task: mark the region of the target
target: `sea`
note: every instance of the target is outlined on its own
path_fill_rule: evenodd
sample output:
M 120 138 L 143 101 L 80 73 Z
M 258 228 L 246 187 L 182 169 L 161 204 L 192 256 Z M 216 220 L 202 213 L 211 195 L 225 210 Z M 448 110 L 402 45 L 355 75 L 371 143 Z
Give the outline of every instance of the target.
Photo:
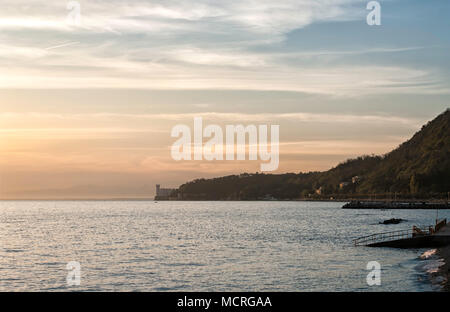
M 341 202 L 263 201 L 198 202 L 180 201 L 0 201 L 0 291 L 247 291 L 330 292 L 353 291 L 439 291 L 440 287 L 430 282 L 429 275 L 442 263 L 433 250 L 354 247 L 351 239 L 373 233 L 409 229 L 414 225 L 425 226 L 434 224 L 437 214 L 436 210 L 343 210 Z M 373 269 L 367 264 L 374 261 L 380 264 L 379 283 L 375 284 L 367 281 Z M 403 218 L 405 223 L 386 225 L 378 223 L 391 218 Z M 440 210 L 438 218 L 450 217 L 450 211 Z

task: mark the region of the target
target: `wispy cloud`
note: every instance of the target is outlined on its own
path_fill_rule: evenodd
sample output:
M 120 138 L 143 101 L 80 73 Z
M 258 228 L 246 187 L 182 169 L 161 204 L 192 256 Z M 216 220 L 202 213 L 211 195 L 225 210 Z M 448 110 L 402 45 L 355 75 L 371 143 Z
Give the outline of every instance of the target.
M 209 1 L 169 0 L 148 2 L 142 0 L 124 1 L 81 1 L 81 25 L 73 26 L 66 23 L 68 11 L 64 1 L 17 0 L 13 2 L 0 1 L 3 9 L 0 13 L 1 46 L 0 53 L 0 65 L 10 69 L 0 74 L 0 88 L 104 88 L 277 90 L 346 96 L 356 96 L 378 93 L 450 93 L 448 85 L 442 83 L 442 75 L 439 69 L 371 62 L 354 64 L 352 57 L 370 54 L 394 54 L 421 50 L 422 46 L 391 46 L 364 48 L 288 50 L 282 47 L 291 32 L 316 23 L 349 21 L 363 19 L 366 13 L 364 0 L 281 0 Z
M 140 130 L 141 131 L 155 131 L 159 121 L 169 131 L 168 122 L 182 122 L 189 123 L 196 117 L 202 117 L 208 122 L 216 122 L 222 124 L 234 124 L 238 122 L 251 123 L 282 123 L 288 121 L 307 123 L 325 123 L 330 124 L 334 123 L 357 124 L 363 123 L 384 124 L 400 124 L 404 126 L 417 127 L 424 123 L 425 119 L 421 118 L 395 116 L 383 114 L 376 115 L 352 114 L 304 113 L 299 112 L 285 113 L 234 113 L 212 112 L 184 113 L 127 114 L 123 113 L 98 113 L 76 114 L 36 113 L 31 112 L 25 113 L 4 112 L 0 114 L 1 125 L 0 130 L 8 132 L 21 130 L 30 131 L 41 129 L 51 131 L 57 130 L 92 131 L 98 130 L 115 132 Z M 126 128 L 111 127 L 111 125 L 127 125 Z M 85 124 L 97 124 L 96 128 L 86 127 Z M 69 126 L 56 128 L 48 125 L 56 125 L 67 125 Z M 25 123 L 28 127 L 20 127 L 16 126 Z
M 180 22 L 192 23 L 205 21 L 215 28 L 225 30 L 223 26 L 232 25 L 248 32 L 267 32 L 279 34 L 303 27 L 315 22 L 335 20 L 348 20 L 355 19 L 359 14 L 356 5 L 362 6 L 365 1 L 357 0 L 285 0 L 275 2 L 270 0 L 218 1 L 198 0 L 194 1 L 182 0 L 156 0 L 151 2 L 140 0 L 136 0 L 125 2 L 117 0 L 106 1 L 102 0 L 80 1 L 82 17 L 82 28 L 101 31 L 109 29 L 120 32 L 151 30 L 155 24 L 159 25 L 158 29 L 174 30 L 174 22 Z M 0 21 L 0 28 L 57 28 L 66 29 L 65 19 L 68 13 L 65 2 L 54 0 L 47 1 L 43 4 L 37 0 L 19 0 L 12 2 L 0 1 L 3 8 Z M 196 25 L 200 30 L 204 32 L 202 25 Z
M 44 49 L 46 50 L 50 50 L 59 48 L 64 47 L 66 47 L 78 44 L 80 42 L 73 41 L 69 41 L 71 42 L 64 42 L 57 45 L 51 46 Z

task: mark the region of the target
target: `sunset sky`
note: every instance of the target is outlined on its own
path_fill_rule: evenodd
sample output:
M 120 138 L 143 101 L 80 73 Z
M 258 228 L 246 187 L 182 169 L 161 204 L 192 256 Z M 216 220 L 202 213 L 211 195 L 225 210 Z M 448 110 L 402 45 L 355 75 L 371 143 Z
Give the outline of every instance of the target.
M 73 25 L 67 22 L 68 11 L 66 1 L 0 0 L 0 194 L 0 198 L 152 198 L 156 182 L 168 187 L 176 187 L 190 179 L 259 171 L 260 161 L 173 161 L 170 154 L 170 147 L 176 139 L 170 136 L 171 128 L 178 124 L 193 125 L 193 117 L 202 116 L 205 124 L 273 124 L 280 125 L 280 165 L 277 173 L 326 170 L 349 158 L 364 154 L 382 154 L 388 152 L 413 135 L 424 124 L 450 106 L 450 2 L 443 0 L 381 0 L 382 26 L 369 26 L 366 22 L 368 1 L 352 0 L 267 0 L 217 1 L 198 0 L 130 1 L 80 1 L 80 25 Z

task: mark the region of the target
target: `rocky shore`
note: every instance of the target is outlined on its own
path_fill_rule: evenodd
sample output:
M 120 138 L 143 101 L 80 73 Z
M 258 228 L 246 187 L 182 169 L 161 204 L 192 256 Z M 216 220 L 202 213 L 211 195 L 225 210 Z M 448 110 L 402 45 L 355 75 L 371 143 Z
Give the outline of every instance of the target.
M 442 285 L 442 291 L 450 292 L 450 246 L 445 246 L 447 247 L 442 247 L 437 250 L 436 254 L 439 258 L 444 260 L 443 263 L 436 272 L 430 273 L 431 280 L 434 285 Z

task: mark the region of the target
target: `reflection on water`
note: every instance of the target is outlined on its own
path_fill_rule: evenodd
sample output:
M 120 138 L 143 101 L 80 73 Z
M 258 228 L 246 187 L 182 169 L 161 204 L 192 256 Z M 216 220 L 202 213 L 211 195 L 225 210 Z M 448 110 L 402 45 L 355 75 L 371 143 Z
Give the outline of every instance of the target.
M 427 250 L 401 250 L 382 248 L 353 247 L 350 242 L 353 238 L 377 232 L 409 228 L 413 225 L 428 225 L 433 223 L 435 212 L 419 210 L 378 211 L 374 210 L 340 210 L 341 203 L 299 202 L 179 202 L 113 201 L 2 201 L 0 205 L 0 291 L 22 290 L 157 291 L 411 291 L 431 290 L 424 271 L 416 269 L 423 260 L 419 257 Z M 73 287 L 66 286 L 66 263 L 77 260 L 81 265 L 81 285 Z M 382 266 L 381 286 L 366 286 L 367 266 L 368 261 L 378 261 Z M 393 217 L 405 219 L 409 222 L 394 225 L 382 225 L 377 222 Z M 449 212 L 440 212 L 440 217 L 450 217 Z
M 438 249 L 431 249 L 426 251 L 419 257 L 422 259 L 427 259 L 431 257 L 436 254 L 437 250 Z

